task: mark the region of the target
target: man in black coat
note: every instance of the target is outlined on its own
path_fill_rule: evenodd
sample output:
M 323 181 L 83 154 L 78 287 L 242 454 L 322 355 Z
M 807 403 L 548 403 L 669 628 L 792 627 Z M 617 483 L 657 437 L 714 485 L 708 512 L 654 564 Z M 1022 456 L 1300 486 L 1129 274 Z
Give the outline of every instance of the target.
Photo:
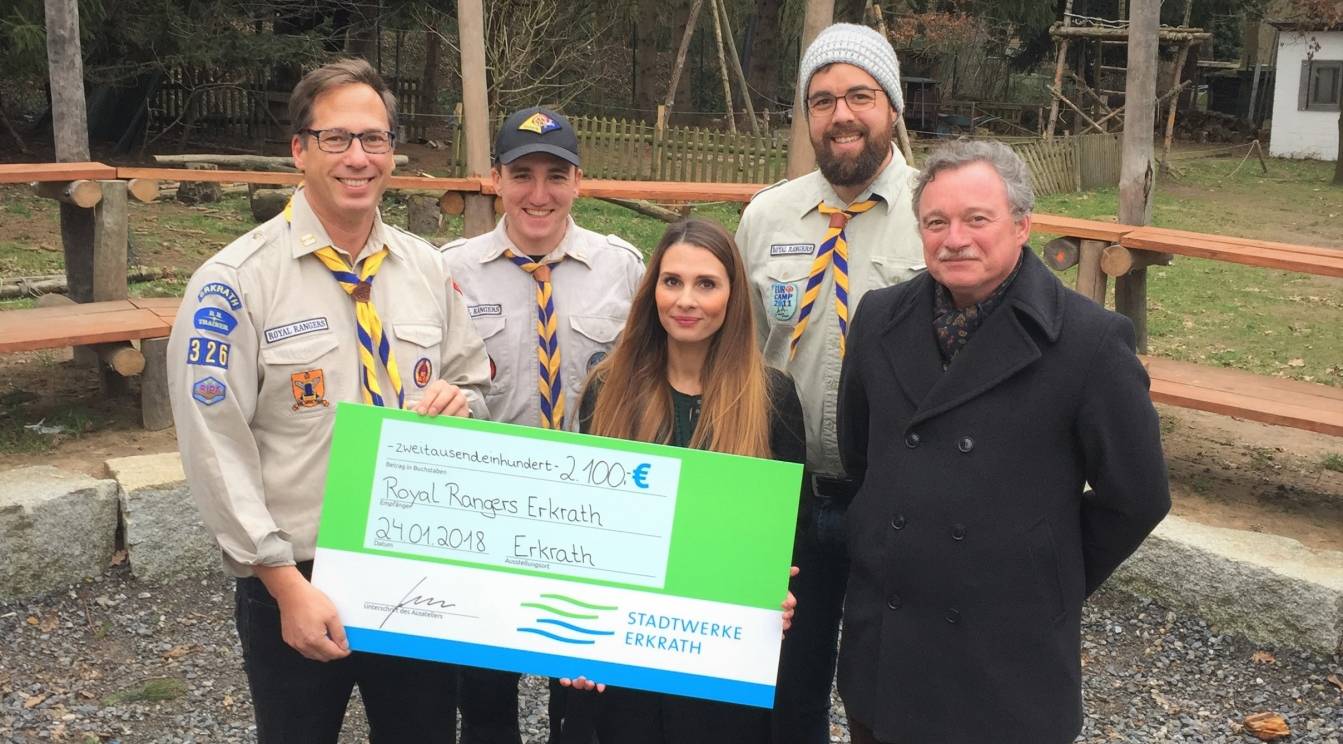
M 912 197 L 929 271 L 913 280 L 866 295 L 851 327 L 839 396 L 839 439 L 845 470 L 862 484 L 851 506 L 848 533 L 851 563 L 838 677 L 855 744 L 908 742 L 1065 744 L 1081 729 L 1080 615 L 1083 602 L 1130 555 L 1170 508 L 1157 416 L 1148 396 L 1148 377 L 1135 355 L 1132 323 L 1065 288 L 1026 246 L 1034 198 L 1026 165 L 1008 147 L 996 142 L 957 142 L 929 156 Z

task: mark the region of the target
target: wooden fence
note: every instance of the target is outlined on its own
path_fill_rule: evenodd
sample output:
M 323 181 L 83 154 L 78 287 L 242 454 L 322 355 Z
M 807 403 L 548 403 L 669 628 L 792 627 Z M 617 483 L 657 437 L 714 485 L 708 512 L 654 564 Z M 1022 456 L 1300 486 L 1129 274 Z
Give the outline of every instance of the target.
M 266 74 L 214 70 L 202 68 L 176 68 L 169 71 L 156 91 L 152 93 L 148 108 L 150 130 L 180 137 L 185 126 L 187 138 L 195 132 L 212 138 L 233 139 L 259 145 L 269 138 L 287 140 L 287 104 L 290 92 L 269 90 Z M 431 122 L 431 93 L 425 94 L 419 90 L 419 81 L 414 79 L 384 78 L 397 96 L 402 140 L 422 138 Z
M 1026 162 L 1032 173 L 1033 183 L 1037 196 L 1072 192 L 1117 185 L 1119 179 L 1122 147 L 1120 134 L 1090 134 L 1059 138 L 1015 143 L 1011 146 Z
M 771 183 L 783 178 L 787 161 L 787 141 L 777 142 L 772 136 L 689 127 L 668 127 L 660 131 L 654 126 L 631 120 L 579 116 L 569 118 L 579 139 L 584 176 L 590 178 L 627 180 L 689 181 L 707 183 Z M 454 174 L 465 175 L 465 158 L 461 131 L 459 127 L 454 134 Z M 496 132 L 502 121 L 496 118 L 491 124 L 491 133 Z

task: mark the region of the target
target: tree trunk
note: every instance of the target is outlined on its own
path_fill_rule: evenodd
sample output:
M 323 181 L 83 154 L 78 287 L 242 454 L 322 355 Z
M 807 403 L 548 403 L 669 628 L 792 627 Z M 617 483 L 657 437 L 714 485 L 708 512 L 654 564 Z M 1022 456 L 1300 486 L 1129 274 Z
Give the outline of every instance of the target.
M 1343 111 L 1341 111 L 1338 123 L 1338 139 L 1339 145 L 1338 152 L 1336 156 L 1336 165 L 1332 183 L 1335 186 L 1343 186 Z
M 778 96 L 776 81 L 779 63 L 785 53 L 782 48 L 784 44 L 779 23 L 781 0 L 761 0 L 757 3 L 754 16 L 749 24 L 754 29 L 747 42 L 746 57 L 747 75 L 750 87 L 749 92 L 757 96 L 765 110 L 780 108 L 775 103 Z
M 788 178 L 793 179 L 805 174 L 815 168 L 815 155 L 810 140 L 808 125 L 803 102 L 807 91 L 799 89 L 795 92 L 793 106 L 793 118 L 790 135 L 789 151 L 786 172 Z M 801 43 L 801 55 L 821 31 L 833 23 L 834 11 L 834 0 L 807 0 Z
M 425 113 L 438 114 L 438 99 L 441 38 L 435 30 L 427 30 L 425 34 L 425 60 L 420 87 L 425 108 Z
M 635 104 L 641 118 L 650 122 L 654 120 L 657 108 L 662 102 L 664 92 L 663 83 L 666 77 L 662 70 L 659 43 L 660 35 L 664 33 L 659 12 L 666 4 L 657 0 L 639 0 L 637 12 L 636 39 L 636 83 Z
M 1125 95 L 1126 108 L 1123 131 L 1121 175 L 1119 187 L 1119 222 L 1131 225 L 1145 225 L 1150 222 L 1155 176 L 1152 163 L 1156 106 L 1156 84 L 1158 61 L 1158 35 L 1160 0 L 1134 0 L 1130 9 L 1127 72 Z M 1138 353 L 1147 352 L 1147 336 L 1146 267 L 1140 267 L 1117 279 L 1115 296 L 1116 310 L 1130 318 L 1134 325 Z

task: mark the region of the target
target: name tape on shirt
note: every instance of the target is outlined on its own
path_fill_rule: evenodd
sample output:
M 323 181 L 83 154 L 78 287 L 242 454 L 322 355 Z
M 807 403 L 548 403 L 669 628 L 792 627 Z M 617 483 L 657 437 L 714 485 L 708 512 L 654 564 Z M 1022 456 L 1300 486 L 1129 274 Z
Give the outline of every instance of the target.
M 815 243 L 794 243 L 792 244 L 771 244 L 769 253 L 770 257 L 779 256 L 808 255 L 814 254 L 815 249 Z
M 329 330 L 328 320 L 324 317 L 316 317 L 299 321 L 282 326 L 272 328 L 264 330 L 264 336 L 267 343 L 274 343 L 278 341 L 309 333 Z
M 193 323 L 196 329 L 213 332 L 226 336 L 230 334 L 237 324 L 236 318 L 230 313 L 222 308 L 208 307 L 202 307 L 195 312 Z
M 222 297 L 226 300 L 230 308 L 236 311 L 241 309 L 242 305 L 240 297 L 236 291 L 228 285 L 221 282 L 211 282 L 204 285 L 199 291 L 197 297 L 198 302 L 211 295 Z
M 485 316 L 502 316 L 502 304 L 480 304 L 478 305 L 472 305 L 468 307 L 468 311 L 469 317 L 473 318 Z

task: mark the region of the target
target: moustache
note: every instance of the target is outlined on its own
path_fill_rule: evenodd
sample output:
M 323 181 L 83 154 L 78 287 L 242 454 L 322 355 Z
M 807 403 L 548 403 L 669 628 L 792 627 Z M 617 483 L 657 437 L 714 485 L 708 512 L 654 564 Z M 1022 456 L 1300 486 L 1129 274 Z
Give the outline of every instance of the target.
M 972 246 L 965 247 L 952 249 L 953 248 L 942 247 L 938 249 L 935 258 L 939 261 L 949 261 L 956 260 L 977 259 L 982 258 L 980 252 Z
M 868 137 L 868 129 L 858 124 L 846 124 L 830 127 L 826 132 L 826 137 L 830 138 L 854 134 L 864 138 Z

